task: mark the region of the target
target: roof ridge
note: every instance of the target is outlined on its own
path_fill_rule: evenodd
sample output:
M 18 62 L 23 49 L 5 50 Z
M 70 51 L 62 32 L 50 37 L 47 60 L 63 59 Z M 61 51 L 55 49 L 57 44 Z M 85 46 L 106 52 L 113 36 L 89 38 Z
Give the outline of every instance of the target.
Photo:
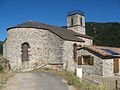
M 8 28 L 7 30 L 14 28 L 34 28 L 48 30 L 62 38 L 62 39 L 74 41 L 82 42 L 85 41 L 81 39 L 83 38 L 79 38 L 77 37 L 82 37 L 90 39 L 92 39 L 92 37 L 86 35 L 80 34 L 76 32 L 69 29 L 58 27 L 60 26 L 57 26 L 46 24 L 40 22 L 32 21 L 27 21 L 21 24 L 19 24 L 13 27 Z

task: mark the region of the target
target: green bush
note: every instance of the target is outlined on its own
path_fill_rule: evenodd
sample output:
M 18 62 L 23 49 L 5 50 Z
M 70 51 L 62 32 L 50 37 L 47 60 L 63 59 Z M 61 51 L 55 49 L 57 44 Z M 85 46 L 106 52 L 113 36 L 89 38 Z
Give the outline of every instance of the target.
M 3 68 L 1 64 L 0 67 L 0 71 L 3 71 Z

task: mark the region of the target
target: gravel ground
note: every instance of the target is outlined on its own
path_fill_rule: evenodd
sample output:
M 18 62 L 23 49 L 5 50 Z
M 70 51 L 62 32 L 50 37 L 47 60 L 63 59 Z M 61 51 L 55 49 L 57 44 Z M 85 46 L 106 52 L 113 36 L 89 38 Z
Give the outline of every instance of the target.
M 72 90 L 71 87 L 68 86 L 66 82 L 66 81 L 59 77 L 50 73 L 42 72 L 27 72 L 25 73 L 17 73 L 14 77 L 10 79 L 6 85 L 2 90 L 69 90 L 67 89 Z

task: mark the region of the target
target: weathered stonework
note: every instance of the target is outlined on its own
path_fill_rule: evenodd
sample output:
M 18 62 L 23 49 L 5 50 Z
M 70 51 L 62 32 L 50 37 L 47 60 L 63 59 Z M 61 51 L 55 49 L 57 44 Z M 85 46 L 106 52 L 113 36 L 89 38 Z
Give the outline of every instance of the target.
M 62 54 L 63 56 L 63 48 L 64 40 L 54 34 L 50 32 L 48 32 L 48 48 L 47 49 L 49 53 L 48 54 L 48 58 L 49 62 L 54 63 L 61 63 L 59 62 L 63 63 Z
M 36 22 L 26 22 L 22 24 L 20 24 L 14 27 L 8 28 L 7 37 L 3 45 L 3 55 L 6 60 L 8 60 L 13 70 L 26 71 L 36 69 L 43 67 L 47 67 L 55 69 L 57 68 L 62 69 L 66 69 L 70 71 L 75 72 L 77 67 L 78 68 L 82 68 L 83 72 L 83 75 L 90 75 L 92 74 L 104 76 L 113 75 L 114 73 L 114 58 L 110 59 L 103 59 L 97 55 L 95 55 L 96 51 L 92 51 L 94 52 L 94 54 L 85 48 L 85 46 L 92 46 L 93 44 L 92 38 L 86 35 L 85 34 L 85 16 L 81 14 L 77 13 L 76 13 L 69 15 L 67 18 L 67 29 L 54 26 L 40 23 Z M 83 55 L 89 55 L 94 57 L 94 64 L 92 65 L 78 65 L 78 56 L 82 56 Z M 24 42 L 28 44 L 29 48 L 23 48 L 23 46 Z M 23 60 L 24 55 L 26 55 L 26 56 Z M 75 49 L 74 44 L 77 48 Z M 26 49 L 27 53 L 24 51 Z M 25 52 L 24 54 L 22 53 Z M 120 65 L 120 60 L 119 63 Z M 120 71 L 120 66 L 119 69 Z
M 3 44 L 3 57 L 6 58 L 7 58 L 7 42 L 6 40 Z
M 4 57 L 8 59 L 10 62 L 12 68 L 16 70 L 16 69 L 20 69 L 23 70 L 23 68 L 28 70 L 33 68 L 35 63 L 42 65 L 43 64 L 50 62 L 62 62 L 62 52 L 63 40 L 56 35 L 47 30 L 38 29 L 32 28 L 14 28 L 16 29 L 12 29 L 8 31 L 8 38 L 6 42 L 4 44 Z M 25 42 L 29 43 L 30 46 L 29 51 L 29 58 L 30 60 L 23 65 L 21 61 L 21 53 L 22 55 L 21 48 L 21 44 L 23 43 Z M 5 50 L 6 49 L 8 50 Z
M 81 49 L 83 50 L 78 50 L 78 56 L 85 55 L 90 55 L 94 57 L 94 65 L 78 65 L 78 68 L 82 68 L 83 72 L 83 75 L 90 75 L 94 74 L 94 75 L 109 76 L 114 75 L 114 58 L 108 59 L 103 59 L 91 53 L 86 50 Z M 120 65 L 120 61 L 119 60 L 119 65 Z M 120 68 L 119 66 L 119 71 L 120 69 Z M 120 72 L 119 73 L 120 75 Z
M 64 48 L 63 54 L 64 66 L 63 64 L 64 69 L 67 69 L 73 72 L 75 72 L 76 66 L 76 65 L 73 58 L 73 44 L 76 43 L 77 45 L 81 45 L 84 43 L 79 42 L 65 41 L 64 43 L 63 50 Z
M 44 24 L 36 22 L 27 22 L 17 25 L 14 27 L 12 27 L 8 28 L 7 37 L 6 41 L 4 43 L 3 47 L 3 52 L 4 58 L 5 58 L 10 61 L 9 62 L 11 66 L 12 69 L 15 70 L 23 71 L 35 69 L 42 67 L 46 67 L 57 68 L 55 67 L 67 69 L 71 71 L 75 72 L 75 69 L 78 67 L 75 62 L 73 58 L 73 46 L 75 43 L 80 46 L 89 45 L 93 45 L 92 38 L 86 35 L 85 34 L 85 16 L 81 15 L 77 13 L 77 14 L 72 15 L 67 17 L 67 27 L 68 29 L 57 27 L 55 26 Z M 26 43 L 30 47 L 23 49 L 23 47 L 22 45 Z M 71 19 L 73 19 L 73 26 L 71 26 Z M 26 49 L 28 54 L 23 54 L 23 52 L 26 52 L 25 49 Z M 70 29 L 72 30 L 67 30 Z M 22 58 L 25 57 L 24 59 Z M 25 63 L 24 61 L 25 59 Z
M 81 34 L 85 34 L 85 27 L 77 26 L 75 26 L 71 27 L 73 26 L 66 28 L 69 29 Z
M 85 75 L 89 75 L 93 74 L 98 75 L 103 75 L 103 60 L 100 58 L 89 52 L 85 50 L 79 50 L 78 52 L 78 56 L 85 55 L 89 55 L 94 56 L 94 65 L 78 65 L 78 68 L 82 68 L 84 76 Z
M 109 76 L 114 75 L 114 64 L 113 59 L 104 59 L 102 60 L 103 62 L 103 76 Z
M 67 27 L 68 27 L 68 29 L 75 31 L 76 32 L 81 34 L 86 34 L 86 32 L 85 32 L 85 16 L 79 14 L 72 15 L 67 17 Z M 72 23 L 72 19 L 73 19 L 73 23 Z M 81 22 L 83 22 L 81 23 Z M 82 21 L 81 21 L 82 20 Z M 73 24 L 73 25 L 72 25 Z M 82 25 L 81 25 L 82 24 Z
M 85 41 L 84 45 L 87 45 L 92 46 L 93 44 L 93 40 L 91 39 L 81 37 L 79 37 Z

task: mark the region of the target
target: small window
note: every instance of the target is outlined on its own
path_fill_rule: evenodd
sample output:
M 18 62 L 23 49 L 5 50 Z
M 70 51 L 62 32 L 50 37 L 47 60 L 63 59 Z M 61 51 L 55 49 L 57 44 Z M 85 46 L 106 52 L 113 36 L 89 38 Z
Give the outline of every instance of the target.
M 83 21 L 81 16 L 80 21 L 80 25 L 83 26 Z
M 84 57 L 83 55 L 83 64 L 85 65 L 89 65 L 90 60 L 90 56 L 89 55 L 85 55 Z
M 22 51 L 21 49 L 22 55 L 21 54 L 22 59 L 22 62 L 29 61 L 29 54 L 28 54 L 30 46 L 29 43 L 26 42 L 22 44 L 21 47 Z
M 73 18 L 71 18 L 71 26 L 73 26 Z
M 89 55 L 82 55 L 84 56 L 79 56 L 78 59 L 78 65 L 94 65 L 94 57 Z
M 75 42 L 73 45 L 73 58 L 76 63 L 77 61 L 77 44 Z

